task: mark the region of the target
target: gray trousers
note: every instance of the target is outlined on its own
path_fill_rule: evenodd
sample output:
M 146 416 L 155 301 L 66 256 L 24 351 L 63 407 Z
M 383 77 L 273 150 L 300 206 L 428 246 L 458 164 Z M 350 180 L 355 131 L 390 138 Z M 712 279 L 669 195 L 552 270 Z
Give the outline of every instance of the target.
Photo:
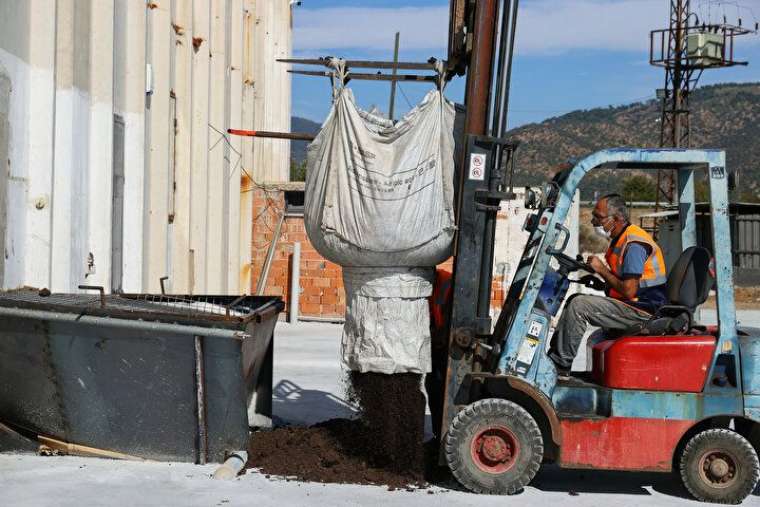
M 580 344 L 588 327 L 595 326 L 608 330 L 625 330 L 650 319 L 651 315 L 643 311 L 638 310 L 619 301 L 608 297 L 593 295 L 577 295 L 569 299 L 560 318 L 551 341 L 549 356 L 560 369 L 569 370 L 576 355 Z

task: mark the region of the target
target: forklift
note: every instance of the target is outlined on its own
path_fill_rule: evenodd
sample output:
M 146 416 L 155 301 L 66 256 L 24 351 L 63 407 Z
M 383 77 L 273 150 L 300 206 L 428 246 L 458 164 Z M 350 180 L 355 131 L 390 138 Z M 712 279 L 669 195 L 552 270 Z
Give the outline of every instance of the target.
M 727 169 L 723 150 L 610 148 L 590 155 L 557 173 L 539 194 L 526 188 L 525 207 L 532 210 L 523 227 L 529 236 L 496 323 L 489 314 L 496 217 L 501 201 L 514 198 L 511 185 L 516 144 L 505 138 L 512 55 L 518 0 L 503 1 L 499 26 L 494 23 L 499 11 L 497 0 L 452 1 L 449 60 L 450 72 L 467 72 L 467 113 L 456 181 L 457 236 L 446 322 L 433 329 L 433 371 L 426 381 L 436 435 L 440 438 L 440 458 L 464 487 L 476 493 L 513 494 L 529 484 L 543 463 L 556 463 L 563 468 L 665 472 L 677 471 L 689 492 L 700 501 L 739 503 L 754 491 L 760 478 L 760 329 L 737 328 L 728 211 L 731 174 Z M 583 261 L 564 253 L 571 235 L 565 224 L 573 197 L 587 174 L 605 169 L 624 175 L 625 171 L 676 170 L 682 254 L 669 271 L 667 286 L 669 304 L 658 310 L 646 325 L 593 345 L 591 372 L 560 380 L 547 351 L 553 317 L 559 315 L 572 282 L 599 288 L 585 274 L 593 272 Z M 712 252 L 697 246 L 694 181 L 701 170 L 709 180 L 713 244 L 723 246 Z M 695 311 L 712 290 L 716 290 L 718 326 L 702 326 L 694 320 Z

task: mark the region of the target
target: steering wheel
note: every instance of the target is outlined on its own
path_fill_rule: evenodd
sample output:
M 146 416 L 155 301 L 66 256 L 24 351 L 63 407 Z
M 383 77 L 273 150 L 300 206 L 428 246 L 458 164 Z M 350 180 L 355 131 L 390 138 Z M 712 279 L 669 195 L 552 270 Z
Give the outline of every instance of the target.
M 585 271 L 593 275 L 595 272 L 587 263 L 583 261 L 580 255 L 575 259 L 561 252 L 557 252 L 552 254 L 556 258 L 565 274 L 577 271 Z

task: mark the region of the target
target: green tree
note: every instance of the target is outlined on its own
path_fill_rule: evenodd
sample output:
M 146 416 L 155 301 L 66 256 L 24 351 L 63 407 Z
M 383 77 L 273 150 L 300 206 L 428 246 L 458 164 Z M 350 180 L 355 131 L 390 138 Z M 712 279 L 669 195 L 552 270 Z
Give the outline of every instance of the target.
M 629 202 L 638 201 L 653 202 L 656 198 L 656 183 L 649 177 L 642 175 L 633 175 L 625 178 L 623 182 L 622 193 L 623 197 Z
M 290 173 L 290 181 L 305 181 L 306 173 L 306 161 L 302 161 L 301 163 L 291 160 Z

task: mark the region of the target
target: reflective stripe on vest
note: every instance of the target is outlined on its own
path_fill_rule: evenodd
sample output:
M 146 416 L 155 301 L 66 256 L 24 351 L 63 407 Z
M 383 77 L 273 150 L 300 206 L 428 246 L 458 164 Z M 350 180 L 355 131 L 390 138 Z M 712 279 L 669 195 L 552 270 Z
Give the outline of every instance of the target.
M 610 245 L 605 257 L 611 270 L 618 278 L 622 278 L 623 272 L 624 256 L 628 246 L 632 243 L 639 243 L 649 246 L 650 253 L 645 262 L 641 278 L 639 280 L 639 288 L 648 288 L 665 284 L 668 280 L 664 258 L 661 249 L 649 234 L 638 226 L 629 225 L 614 244 Z M 610 289 L 610 296 L 617 299 L 626 299 L 614 289 Z

